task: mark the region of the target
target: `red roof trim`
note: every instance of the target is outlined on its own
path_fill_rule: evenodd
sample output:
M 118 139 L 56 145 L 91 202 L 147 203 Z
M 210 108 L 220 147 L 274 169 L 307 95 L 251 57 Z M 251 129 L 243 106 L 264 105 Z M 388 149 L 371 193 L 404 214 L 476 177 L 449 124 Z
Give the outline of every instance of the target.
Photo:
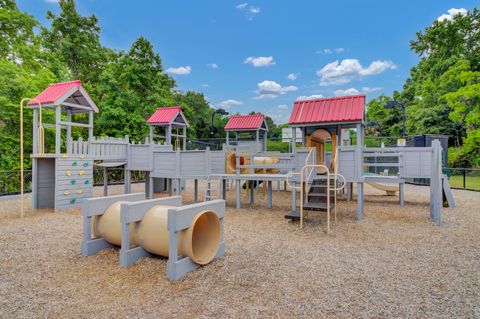
M 47 88 L 35 97 L 33 101 L 31 100 L 27 105 L 38 105 L 37 101 L 42 104 L 53 104 L 66 93 L 76 85 L 78 89 L 82 86 L 80 80 L 76 80 L 74 81 L 63 82 L 50 84 Z
M 265 115 L 261 114 L 255 114 L 251 115 L 232 115 L 224 128 L 225 131 L 232 130 L 257 130 L 261 128 L 263 123 L 265 120 Z
M 169 124 L 173 122 L 180 112 L 183 116 L 182 108 L 179 106 L 175 106 L 173 107 L 160 107 L 156 109 L 156 110 L 147 121 L 147 124 Z
M 293 109 L 289 120 L 289 124 L 310 124 L 334 122 L 354 122 L 363 121 L 364 119 L 365 102 L 366 96 L 362 94 L 358 95 L 346 96 L 330 98 L 324 98 L 312 100 L 305 100 L 295 101 Z

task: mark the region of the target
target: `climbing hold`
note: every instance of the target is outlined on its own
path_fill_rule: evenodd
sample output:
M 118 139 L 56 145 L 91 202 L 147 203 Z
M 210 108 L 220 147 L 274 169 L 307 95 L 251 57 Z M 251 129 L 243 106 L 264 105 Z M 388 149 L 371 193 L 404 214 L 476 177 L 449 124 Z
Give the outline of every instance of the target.
M 86 180 L 85 179 L 84 184 L 89 184 L 90 182 L 90 180 Z
M 84 174 L 84 170 L 80 170 L 79 173 L 80 177 L 81 176 Z
M 72 163 L 72 166 L 77 166 L 78 163 L 76 161 Z
M 73 204 L 77 201 L 75 200 L 77 199 L 74 198 L 70 199 L 69 203 L 70 201 L 70 204 Z
M 64 195 L 68 195 L 71 193 L 68 191 L 64 191 L 63 195 L 64 193 Z
M 71 180 L 70 183 L 71 185 L 75 185 L 76 184 L 76 180 Z
M 83 167 L 88 167 L 89 163 L 88 162 L 84 162 L 86 163 L 83 163 Z
M 81 189 L 77 189 L 76 192 L 78 194 L 82 194 L 83 192 L 83 190 Z
M 67 154 L 64 154 L 63 153 L 62 158 L 66 159 L 67 158 Z
M 79 157 L 80 159 L 84 159 L 86 157 L 84 155 L 80 155 Z
M 67 172 L 66 170 L 66 175 L 69 176 L 71 176 L 71 172 L 69 169 Z

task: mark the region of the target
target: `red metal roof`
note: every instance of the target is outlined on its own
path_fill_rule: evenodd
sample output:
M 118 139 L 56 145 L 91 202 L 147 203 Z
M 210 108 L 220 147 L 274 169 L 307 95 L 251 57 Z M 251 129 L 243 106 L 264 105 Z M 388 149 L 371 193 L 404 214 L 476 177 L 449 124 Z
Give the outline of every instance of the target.
M 364 119 L 365 99 L 365 95 L 356 95 L 330 98 L 326 98 L 311 100 L 305 100 L 295 101 L 293 110 L 289 120 L 289 124 L 310 124 L 330 122 L 350 122 L 361 121 Z
M 174 107 L 165 107 L 157 108 L 157 109 L 151 116 L 147 121 L 147 124 L 168 124 L 174 121 L 177 116 L 181 112 L 181 108 L 180 106 L 176 106 Z
M 51 84 L 43 91 L 33 99 L 38 100 L 42 104 L 48 104 L 53 103 L 60 98 L 72 88 L 72 87 L 77 86 L 77 89 L 81 87 L 81 80 L 77 80 L 73 81 L 65 82 Z M 35 101 L 30 101 L 27 105 L 35 105 L 38 103 Z
M 224 129 L 228 131 L 229 130 L 256 130 L 260 129 L 262 125 L 265 118 L 264 114 L 256 114 L 254 115 L 237 115 L 231 116 Z

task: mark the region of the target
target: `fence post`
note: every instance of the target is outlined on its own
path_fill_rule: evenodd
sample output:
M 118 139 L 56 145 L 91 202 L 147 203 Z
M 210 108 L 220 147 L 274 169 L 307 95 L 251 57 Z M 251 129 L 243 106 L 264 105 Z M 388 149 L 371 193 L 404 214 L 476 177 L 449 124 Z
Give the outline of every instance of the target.
M 466 189 L 466 170 L 465 168 L 461 171 L 463 171 L 463 188 Z

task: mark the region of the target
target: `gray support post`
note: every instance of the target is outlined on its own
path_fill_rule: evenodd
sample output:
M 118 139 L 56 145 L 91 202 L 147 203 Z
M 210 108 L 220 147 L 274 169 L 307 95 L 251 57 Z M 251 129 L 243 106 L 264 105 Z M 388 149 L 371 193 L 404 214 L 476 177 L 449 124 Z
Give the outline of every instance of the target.
M 238 132 L 235 132 L 235 138 L 236 146 L 238 146 Z
M 441 145 L 438 140 L 434 140 L 432 143 L 433 152 L 432 150 L 431 172 L 430 185 L 430 216 L 438 225 L 441 224 L 441 212 L 443 197 L 443 193 L 441 177 L 442 170 L 441 167 Z
M 70 124 L 67 124 L 66 133 L 67 137 L 66 138 L 66 152 L 67 154 L 71 154 L 72 152 L 72 142 L 71 127 L 70 123 L 72 122 L 72 115 L 69 110 L 67 114 L 67 122 Z
M 146 184 L 146 198 L 148 199 L 152 199 L 153 197 L 153 178 L 149 175 L 151 175 L 149 171 L 147 171 L 145 176 Z
M 59 106 L 56 106 L 56 115 L 55 134 L 55 152 L 56 154 L 60 154 L 61 152 L 61 124 L 60 126 L 61 118 L 61 106 L 57 105 Z
M 107 168 L 105 167 L 103 167 L 103 180 L 104 178 L 103 185 L 103 194 L 104 196 L 108 196 L 108 175 Z
M 38 152 L 38 126 L 39 128 L 38 117 L 39 112 L 38 108 L 34 108 L 33 111 L 33 132 L 32 136 L 33 140 L 32 141 L 32 150 L 33 154 L 37 154 Z
M 364 198 L 364 183 L 362 182 L 357 182 L 357 209 L 358 223 L 361 223 L 363 218 Z
M 186 141 L 187 143 L 186 130 L 186 126 L 184 126 L 183 129 L 183 150 L 186 150 L 186 145 L 187 147 Z
M 93 131 L 94 119 L 94 115 L 93 110 L 89 112 L 89 120 L 88 137 L 88 151 L 90 154 L 91 150 L 91 143 L 93 139 Z
M 167 145 L 171 145 L 172 144 L 171 141 L 171 125 L 169 124 L 166 129 L 166 140 L 165 144 Z
M 221 180 L 222 184 L 222 196 L 223 200 L 226 200 L 227 194 L 226 195 L 227 189 L 227 183 L 226 179 L 221 178 L 223 179 Z
M 32 158 L 32 203 L 32 207 L 34 210 L 38 208 L 38 203 L 37 196 L 38 196 L 37 192 L 38 177 L 37 179 L 38 162 L 38 158 Z
M 267 188 L 268 200 L 267 198 L 268 204 L 268 208 L 272 208 L 272 181 L 268 180 L 270 181 L 267 181 Z
M 264 152 L 268 151 L 267 136 L 267 131 L 264 131 L 263 138 L 263 150 Z
M 256 132 L 256 144 L 260 143 L 259 142 L 259 135 L 260 131 L 258 129 Z
M 292 207 L 292 211 L 296 211 L 296 188 L 294 187 L 293 186 L 291 192 L 292 199 L 291 197 Z
M 153 127 L 154 126 L 150 125 L 149 130 L 150 145 L 151 144 L 155 143 L 154 142 Z
M 226 144 L 228 148 L 229 145 L 229 132 L 227 129 L 226 134 Z
M 296 153 L 296 127 L 292 127 L 292 153 Z
M 176 179 L 176 192 L 175 192 L 177 196 L 181 194 L 181 189 L 180 191 L 181 185 L 181 179 Z
M 131 180 L 130 173 L 125 164 L 124 171 L 124 190 L 125 194 L 127 194 L 131 192 Z
M 194 179 L 194 201 L 197 202 L 198 202 L 198 179 Z
M 236 182 L 236 197 L 237 202 L 236 204 L 236 208 L 239 209 L 241 208 L 241 184 L 240 179 L 237 179 Z
M 306 127 L 303 127 L 302 130 L 302 147 L 305 147 L 306 141 Z
M 255 200 L 255 196 L 254 192 L 255 188 L 254 185 L 254 181 L 251 181 L 251 184 L 249 181 L 250 187 L 250 204 L 253 205 Z
M 399 186 L 399 200 L 400 206 L 404 206 L 404 193 L 405 183 L 400 183 Z
M 173 192 L 172 194 L 173 190 L 172 180 L 170 177 L 167 181 L 168 189 L 169 196 L 172 196 Z

